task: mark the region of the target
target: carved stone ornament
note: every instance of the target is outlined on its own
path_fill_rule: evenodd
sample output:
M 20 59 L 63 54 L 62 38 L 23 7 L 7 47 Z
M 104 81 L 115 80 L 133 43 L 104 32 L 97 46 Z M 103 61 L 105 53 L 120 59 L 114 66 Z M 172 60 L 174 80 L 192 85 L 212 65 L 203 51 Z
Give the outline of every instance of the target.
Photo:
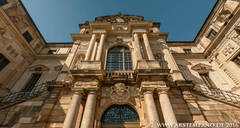
M 111 15 L 98 17 L 94 20 L 97 22 L 105 22 L 118 23 L 122 23 L 133 22 L 142 21 L 145 19 L 141 16 L 127 15 L 123 15 L 120 13 L 116 14 L 118 15 Z
M 212 70 L 212 66 L 200 63 L 198 64 L 197 64 L 191 67 L 191 69 L 200 73 L 206 73 Z
M 121 103 L 126 102 L 129 100 L 130 96 L 130 91 L 128 87 L 126 87 L 124 83 L 117 83 L 111 88 L 111 92 L 110 97 L 113 102 Z
M 31 71 L 49 71 L 49 68 L 44 65 L 40 64 L 34 66 L 32 66 L 28 69 Z
M 116 42 L 118 43 L 122 43 L 123 41 L 123 39 L 118 37 L 117 39 L 116 37 Z
M 227 45 L 222 52 L 225 56 L 231 55 L 233 52 L 237 47 L 236 45 L 230 43 L 230 44 Z

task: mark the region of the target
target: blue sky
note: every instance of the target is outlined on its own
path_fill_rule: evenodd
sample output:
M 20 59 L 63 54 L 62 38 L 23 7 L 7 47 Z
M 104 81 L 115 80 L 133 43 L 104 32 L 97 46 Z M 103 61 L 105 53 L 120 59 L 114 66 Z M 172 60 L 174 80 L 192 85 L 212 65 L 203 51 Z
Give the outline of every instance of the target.
M 79 32 L 78 24 L 84 23 L 86 21 L 94 21 L 95 17 L 107 15 L 117 14 L 119 11 L 123 14 L 129 14 L 143 16 L 147 20 L 153 20 L 161 23 L 160 30 L 162 32 L 169 32 L 168 41 L 192 41 L 195 37 L 203 24 L 207 17 L 217 0 L 21 0 L 26 8 L 43 36 L 47 42 L 71 42 L 72 40 L 70 34 Z

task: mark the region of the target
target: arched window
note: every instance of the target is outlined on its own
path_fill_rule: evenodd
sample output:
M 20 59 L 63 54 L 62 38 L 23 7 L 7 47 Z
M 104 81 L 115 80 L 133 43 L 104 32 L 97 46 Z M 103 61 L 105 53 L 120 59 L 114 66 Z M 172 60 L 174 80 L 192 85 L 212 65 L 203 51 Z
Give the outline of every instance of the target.
M 108 52 L 107 61 L 107 70 L 132 70 L 132 64 L 131 55 L 129 49 L 125 47 L 119 46 L 120 47 L 115 47 L 111 48 Z
M 107 109 L 104 113 L 101 120 L 102 123 L 116 123 L 133 122 L 139 122 L 139 117 L 136 111 L 131 107 L 127 105 L 113 105 Z

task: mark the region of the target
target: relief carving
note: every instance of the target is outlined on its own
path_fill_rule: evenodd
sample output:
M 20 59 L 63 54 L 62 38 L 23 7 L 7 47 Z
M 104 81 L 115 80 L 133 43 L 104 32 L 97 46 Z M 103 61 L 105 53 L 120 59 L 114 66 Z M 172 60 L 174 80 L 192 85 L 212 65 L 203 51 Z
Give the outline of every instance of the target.
M 197 64 L 191 67 L 191 69 L 197 72 L 202 73 L 206 73 L 212 70 L 212 66 L 211 65 L 207 65 L 202 63 L 198 63 L 200 64 Z
M 112 28 L 112 30 L 119 31 L 126 31 L 127 29 L 127 25 L 113 25 Z
M 126 102 L 129 100 L 130 96 L 130 92 L 129 87 L 126 87 L 124 83 L 117 83 L 111 88 L 111 92 L 110 97 L 113 102 L 119 102 L 117 103 Z
M 114 15 L 104 16 L 98 17 L 94 20 L 97 22 L 105 22 L 118 23 L 122 23 L 133 22 L 142 21 L 145 19 L 141 16 L 127 15 L 123 15 L 120 13 L 116 14 L 118 15 Z
M 7 10 L 7 14 L 8 14 L 11 21 L 15 24 L 16 24 L 16 26 L 20 29 L 21 29 L 25 28 L 29 26 L 29 24 L 26 18 L 26 15 L 25 15 L 23 10 L 22 9 L 20 4 L 15 4 L 17 5 L 13 6 Z
M 81 50 L 87 50 L 88 46 L 89 43 L 86 41 L 82 42 L 81 41 L 79 48 Z
M 236 46 L 232 44 L 228 44 L 224 49 L 222 52 L 225 56 L 231 55 L 235 49 L 236 47 Z

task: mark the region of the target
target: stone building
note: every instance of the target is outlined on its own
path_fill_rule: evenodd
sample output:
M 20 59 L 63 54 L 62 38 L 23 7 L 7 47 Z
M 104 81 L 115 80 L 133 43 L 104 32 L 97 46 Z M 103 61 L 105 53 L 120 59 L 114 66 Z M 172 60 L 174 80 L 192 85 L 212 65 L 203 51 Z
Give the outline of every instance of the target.
M 212 123 L 223 123 L 230 126 L 239 127 L 240 119 L 240 26 L 240 6 L 238 0 L 219 0 L 215 5 L 194 41 L 190 42 L 167 42 L 168 33 L 160 32 L 160 23 L 152 21 L 146 21 L 140 16 L 118 14 L 107 16 L 97 17 L 94 22 L 87 22 L 79 25 L 80 32 L 71 35 L 73 42 L 48 44 L 43 38 L 21 2 L 17 0 L 0 0 L 0 95 L 1 99 L 0 106 L 0 127 L 5 128 L 11 127 L 18 128 L 120 128 L 157 128 L 158 123 L 166 123 L 170 124 L 183 123 L 205 124 Z

